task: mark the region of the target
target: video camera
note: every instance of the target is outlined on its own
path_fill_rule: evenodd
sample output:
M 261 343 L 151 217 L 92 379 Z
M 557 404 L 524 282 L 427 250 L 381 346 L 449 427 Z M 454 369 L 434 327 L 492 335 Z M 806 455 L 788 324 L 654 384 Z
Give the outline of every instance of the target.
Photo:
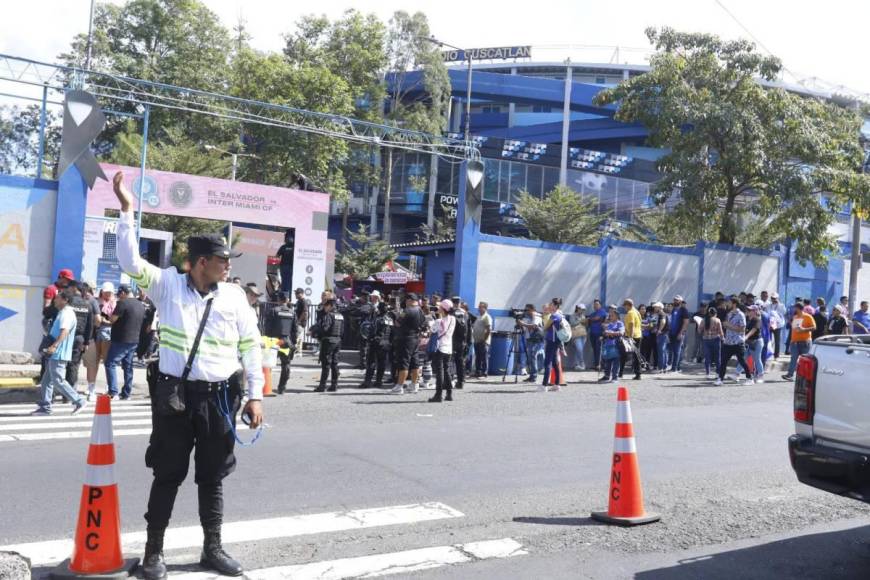
M 525 308 L 510 308 L 510 316 L 514 318 L 518 322 L 525 317 Z

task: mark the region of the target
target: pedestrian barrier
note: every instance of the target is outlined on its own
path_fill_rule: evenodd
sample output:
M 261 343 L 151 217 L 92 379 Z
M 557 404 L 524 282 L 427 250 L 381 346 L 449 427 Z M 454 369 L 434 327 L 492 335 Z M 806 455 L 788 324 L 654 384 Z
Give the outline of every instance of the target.
M 114 473 L 115 453 L 113 437 L 110 396 L 100 394 L 97 399 L 87 460 L 87 467 L 80 502 L 80 506 L 71 561 L 67 560 L 50 573 L 51 579 L 78 579 L 89 578 L 112 579 L 128 578 L 139 563 L 138 558 L 124 560 L 122 555 L 118 488 Z
M 620 386 L 618 392 L 614 448 L 610 481 L 608 512 L 592 512 L 591 518 L 607 523 L 625 526 L 631 526 L 650 523 L 660 520 L 660 515 L 645 512 L 643 501 L 643 495 L 637 458 L 636 445 L 633 428 L 628 389 Z

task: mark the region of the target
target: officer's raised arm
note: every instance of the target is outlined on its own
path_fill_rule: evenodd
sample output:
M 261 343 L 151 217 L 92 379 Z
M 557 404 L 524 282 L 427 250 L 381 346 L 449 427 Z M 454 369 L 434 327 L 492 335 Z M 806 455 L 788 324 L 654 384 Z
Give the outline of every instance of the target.
M 129 275 L 136 284 L 149 292 L 154 303 L 159 302 L 162 296 L 162 270 L 142 259 L 139 254 L 137 241 L 135 236 L 132 207 L 132 195 L 123 183 L 123 173 L 119 171 L 113 176 L 113 189 L 120 203 L 120 217 L 117 230 L 117 257 L 122 270 Z

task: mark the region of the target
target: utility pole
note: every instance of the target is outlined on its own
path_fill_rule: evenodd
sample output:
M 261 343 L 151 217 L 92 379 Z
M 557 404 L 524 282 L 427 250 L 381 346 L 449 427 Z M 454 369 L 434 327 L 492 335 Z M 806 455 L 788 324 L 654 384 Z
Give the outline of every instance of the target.
M 90 66 L 92 54 L 93 36 L 94 13 L 95 9 L 95 0 L 91 0 L 90 4 L 89 21 L 89 27 L 87 40 L 86 59 L 84 68 L 90 71 Z
M 849 284 L 848 296 L 849 310 L 850 315 L 857 310 L 857 300 L 858 280 L 859 272 L 862 266 L 863 258 L 861 250 L 861 213 L 855 206 L 854 201 L 852 204 L 852 219 L 851 252 Z M 862 164 L 861 173 L 865 174 L 870 159 L 865 154 L 865 158 Z

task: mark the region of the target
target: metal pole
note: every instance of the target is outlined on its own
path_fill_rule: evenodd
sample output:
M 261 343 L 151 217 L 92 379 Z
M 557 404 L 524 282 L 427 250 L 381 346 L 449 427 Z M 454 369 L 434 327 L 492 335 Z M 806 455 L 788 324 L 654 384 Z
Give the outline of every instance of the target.
M 237 166 L 238 154 L 234 153 L 232 153 L 232 170 L 231 179 L 232 181 L 236 181 L 237 170 Z
M 47 105 L 47 98 L 48 86 L 44 84 L 41 105 L 39 132 L 37 178 L 41 179 L 43 175 L 44 156 L 45 146 L 46 111 Z
M 466 51 L 466 56 L 468 56 L 467 86 L 466 97 L 466 113 L 464 139 L 470 142 L 470 120 L 471 98 L 472 74 L 472 60 L 470 51 Z
M 570 64 L 570 58 L 566 62 L 566 74 L 564 88 L 563 113 L 562 126 L 562 136 L 559 184 L 563 186 L 567 185 L 568 147 L 569 143 L 570 113 L 571 115 L 570 107 L 572 87 L 573 70 Z
M 87 48 L 85 66 L 84 65 L 85 70 L 90 70 L 90 65 L 92 53 L 93 37 L 94 9 L 95 11 L 95 0 L 91 0 L 90 7 L 89 23 L 89 27 L 87 41 Z
M 143 140 L 141 150 L 141 156 L 138 199 L 137 208 L 136 235 L 137 244 L 140 238 L 142 217 L 142 198 L 144 193 L 145 181 L 145 170 L 147 159 L 147 149 L 149 125 L 150 113 L 150 105 L 144 105 L 143 120 Z
M 430 229 L 434 228 L 434 217 L 435 199 L 437 192 L 438 168 L 438 158 L 436 154 L 432 154 L 430 160 L 429 186 L 428 197 L 427 220 L 427 224 Z
M 853 208 L 852 217 L 852 230 L 851 243 L 852 245 L 851 254 L 849 284 L 848 298 L 849 306 L 849 315 L 857 310 L 857 291 L 859 271 L 862 265 L 861 242 L 861 219 L 858 214 Z

